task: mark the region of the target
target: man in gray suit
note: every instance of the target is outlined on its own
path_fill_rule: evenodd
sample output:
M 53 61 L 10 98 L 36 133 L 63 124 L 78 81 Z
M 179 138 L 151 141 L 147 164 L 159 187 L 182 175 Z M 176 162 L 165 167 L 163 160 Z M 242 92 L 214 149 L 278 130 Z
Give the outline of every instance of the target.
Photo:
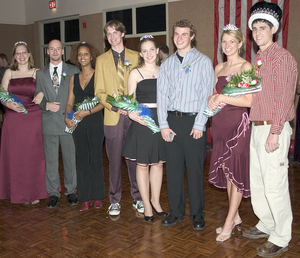
M 42 117 L 42 129 L 46 168 L 46 183 L 47 191 L 50 196 L 47 205 L 48 208 L 55 208 L 60 199 L 59 186 L 60 186 L 59 173 L 59 145 L 61 149 L 64 168 L 64 184 L 66 189 L 65 194 L 70 205 L 75 205 L 78 203 L 75 195 L 77 184 L 75 157 L 75 148 L 72 135 L 63 132 L 66 126 L 64 121 L 65 115 L 65 109 L 68 97 L 68 88 L 70 76 L 80 71 L 77 67 L 67 64 L 62 61 L 62 55 L 65 53 L 60 40 L 52 40 L 48 46 L 47 53 L 50 58 L 50 64 L 37 72 L 36 77 L 36 93 L 43 92 L 44 96 L 42 101 L 39 106 L 43 110 Z

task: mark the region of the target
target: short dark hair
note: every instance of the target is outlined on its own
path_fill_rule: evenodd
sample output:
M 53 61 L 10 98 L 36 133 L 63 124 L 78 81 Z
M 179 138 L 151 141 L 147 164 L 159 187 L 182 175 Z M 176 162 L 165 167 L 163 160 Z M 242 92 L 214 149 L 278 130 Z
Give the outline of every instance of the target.
M 124 24 L 121 22 L 117 20 L 112 20 L 108 22 L 107 22 L 105 26 L 104 27 L 104 32 L 106 36 L 108 28 L 109 27 L 114 27 L 116 31 L 120 31 L 122 33 L 126 34 L 126 30 Z
M 187 28 L 191 29 L 190 30 L 190 36 L 191 36 L 195 35 L 195 36 L 192 40 L 191 42 L 191 46 L 194 47 L 196 46 L 196 28 L 195 27 L 189 20 L 185 19 L 178 21 L 173 25 L 173 35 L 174 37 L 175 29 L 176 27 Z
M 252 26 L 253 28 L 253 24 L 254 24 L 258 22 L 262 22 L 267 24 L 270 28 L 271 30 L 274 25 L 269 21 L 264 19 L 257 19 L 252 22 Z
M 164 54 L 168 54 L 169 56 L 169 47 L 166 45 L 164 44 L 159 46 L 159 50 L 161 50 Z
M 0 53 L 0 57 L 2 60 L 6 60 L 8 62 L 7 56 L 3 53 Z
M 78 61 L 78 52 L 79 48 L 83 46 L 88 48 L 92 59 L 91 61 L 91 65 L 94 69 L 95 68 L 96 58 L 100 55 L 100 51 L 91 44 L 83 42 L 81 43 L 75 44 L 72 48 L 71 52 L 70 53 L 70 59 L 71 63 L 75 65 L 80 68 L 82 67 Z

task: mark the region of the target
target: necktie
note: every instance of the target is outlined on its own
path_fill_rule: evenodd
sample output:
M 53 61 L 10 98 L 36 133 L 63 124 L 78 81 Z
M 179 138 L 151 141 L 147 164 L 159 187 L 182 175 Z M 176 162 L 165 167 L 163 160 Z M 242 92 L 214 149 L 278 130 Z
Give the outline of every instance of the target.
M 52 80 L 54 89 L 56 93 L 57 94 L 58 94 L 59 84 L 59 79 L 58 75 L 57 70 L 58 67 L 54 67 L 54 70 Z
M 121 55 L 119 53 L 119 56 L 117 70 L 120 81 L 120 93 L 123 94 L 124 94 L 124 67 L 121 59 Z

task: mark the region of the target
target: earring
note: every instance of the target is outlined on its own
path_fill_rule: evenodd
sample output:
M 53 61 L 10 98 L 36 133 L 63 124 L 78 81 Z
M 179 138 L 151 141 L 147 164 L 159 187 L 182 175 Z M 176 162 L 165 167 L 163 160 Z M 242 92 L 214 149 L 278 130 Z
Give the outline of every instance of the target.
M 240 49 L 239 47 L 238 52 L 240 55 Z

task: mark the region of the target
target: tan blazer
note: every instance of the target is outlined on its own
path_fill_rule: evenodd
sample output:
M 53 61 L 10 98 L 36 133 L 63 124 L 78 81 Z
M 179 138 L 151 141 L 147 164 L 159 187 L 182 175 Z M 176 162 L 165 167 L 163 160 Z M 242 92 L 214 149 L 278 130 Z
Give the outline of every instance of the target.
M 119 79 L 113 57 L 112 51 L 110 50 L 105 53 L 97 57 L 95 71 L 95 96 L 100 98 L 100 103 L 105 106 L 104 117 L 104 125 L 113 126 L 118 123 L 120 114 L 111 110 L 111 105 L 106 102 L 107 94 L 111 95 L 113 94 L 120 95 L 119 90 L 120 86 Z M 125 48 L 125 60 L 129 60 L 130 65 L 130 70 L 125 69 L 124 79 L 125 81 L 125 90 L 124 94 L 128 93 L 127 85 L 129 72 L 135 67 L 138 65 L 138 52 Z

